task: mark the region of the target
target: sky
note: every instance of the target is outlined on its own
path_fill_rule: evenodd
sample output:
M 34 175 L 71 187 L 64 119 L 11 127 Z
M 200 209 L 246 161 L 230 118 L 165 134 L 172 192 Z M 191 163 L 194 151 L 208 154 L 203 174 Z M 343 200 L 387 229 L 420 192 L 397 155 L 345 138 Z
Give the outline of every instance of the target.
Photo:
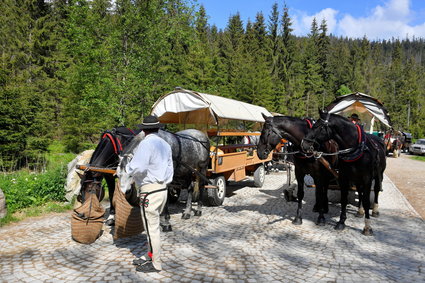
M 197 4 L 205 6 L 209 25 L 215 25 L 220 29 L 225 29 L 230 16 L 239 13 L 244 24 L 249 20 L 254 23 L 257 12 L 262 12 L 267 24 L 274 3 L 278 4 L 280 16 L 285 2 L 289 10 L 289 15 L 292 20 L 293 34 L 300 36 L 306 36 L 309 32 L 314 17 L 320 26 L 322 19 L 326 20 L 328 28 L 328 33 L 338 36 L 354 38 L 361 38 L 365 36 L 370 40 L 378 40 L 396 38 L 400 39 L 411 38 L 425 38 L 425 0 L 284 0 L 197 0 Z

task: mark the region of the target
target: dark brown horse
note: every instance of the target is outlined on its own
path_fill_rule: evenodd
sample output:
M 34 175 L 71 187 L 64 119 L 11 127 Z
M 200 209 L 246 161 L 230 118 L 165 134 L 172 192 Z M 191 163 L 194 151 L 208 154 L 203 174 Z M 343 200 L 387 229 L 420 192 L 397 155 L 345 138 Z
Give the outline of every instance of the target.
M 118 164 L 119 159 L 119 155 L 131 141 L 141 130 L 134 130 L 124 127 L 118 127 L 111 130 L 108 130 L 102 133 L 98 144 L 89 162 L 88 166 L 115 170 Z M 93 171 L 85 171 L 83 175 L 81 175 L 81 186 L 80 193 L 78 197 L 79 201 L 83 203 L 87 197 L 86 193 L 96 193 L 100 202 L 103 198 L 104 194 L 102 187 L 103 178 L 107 185 L 108 189 L 110 204 L 109 218 L 106 222 L 107 225 L 113 225 L 114 221 L 113 217 L 115 213 L 115 209 L 112 202 L 115 188 L 115 176 L 112 174 L 106 174 Z
M 343 230 L 345 226 L 348 191 L 351 184 L 355 185 L 359 195 L 359 199 L 364 209 L 365 215 L 365 226 L 363 230 L 363 235 L 372 235 L 373 233 L 370 223 L 369 211 L 370 205 L 370 193 L 373 180 L 374 182 L 375 201 L 373 216 L 377 216 L 378 200 L 378 196 L 382 187 L 383 173 L 386 167 L 385 146 L 381 139 L 373 135 L 365 134 L 361 126 L 354 124 L 344 117 L 323 111 L 319 111 L 320 115 L 320 120 L 314 124 L 313 128 L 305 137 L 302 144 L 302 149 L 307 152 L 321 151 L 318 147 L 331 139 L 335 140 L 340 148 L 339 155 L 339 183 L 341 190 L 341 211 L 340 220 L 334 229 Z
M 319 213 L 316 223 L 319 225 L 325 225 L 325 219 L 324 214 L 328 212 L 328 203 L 327 192 L 330 181 L 335 178 L 331 172 L 318 160 L 311 154 L 307 154 L 301 150 L 301 143 L 306 134 L 311 131 L 312 124 L 311 120 L 285 116 L 267 117 L 263 115 L 265 122 L 261 134 L 257 149 L 257 154 L 260 159 L 265 159 L 271 151 L 273 151 L 283 137 L 290 141 L 294 150 L 298 152 L 294 157 L 295 173 L 298 185 L 297 197 L 298 201 L 298 207 L 296 216 L 292 223 L 298 225 L 302 224 L 302 201 L 304 197 L 304 179 L 305 175 L 310 174 L 314 180 L 316 187 L 316 203 L 313 210 Z M 323 146 L 323 151 L 328 152 L 337 152 L 336 144 L 329 142 Z M 328 156 L 326 162 L 335 166 L 337 157 L 335 156 Z

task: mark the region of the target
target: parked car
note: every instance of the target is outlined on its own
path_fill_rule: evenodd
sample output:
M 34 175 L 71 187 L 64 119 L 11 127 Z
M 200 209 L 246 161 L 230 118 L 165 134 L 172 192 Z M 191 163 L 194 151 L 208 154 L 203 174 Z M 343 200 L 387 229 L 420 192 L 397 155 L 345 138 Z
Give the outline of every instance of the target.
M 409 147 L 409 152 L 412 154 L 425 155 L 425 139 L 418 139 L 416 142 Z

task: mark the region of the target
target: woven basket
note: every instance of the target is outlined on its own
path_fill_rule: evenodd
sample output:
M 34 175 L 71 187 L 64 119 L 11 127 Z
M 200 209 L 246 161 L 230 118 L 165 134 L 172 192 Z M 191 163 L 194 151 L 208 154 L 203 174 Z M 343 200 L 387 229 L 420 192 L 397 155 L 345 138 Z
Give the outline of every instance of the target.
M 130 195 L 133 200 L 131 203 L 138 204 L 133 206 L 127 201 L 126 196 L 121 190 L 118 181 L 115 188 L 113 200 L 113 204 L 115 208 L 115 222 L 114 239 L 124 238 L 140 234 L 144 231 L 139 203 L 136 192 L 134 188 L 132 189 L 133 191 L 126 195 Z
M 71 229 L 72 239 L 80 243 L 86 244 L 90 244 L 94 242 L 102 233 L 102 229 L 104 220 L 104 216 L 105 210 L 100 204 L 97 198 L 94 194 L 90 194 L 84 203 L 73 211 L 71 219 Z

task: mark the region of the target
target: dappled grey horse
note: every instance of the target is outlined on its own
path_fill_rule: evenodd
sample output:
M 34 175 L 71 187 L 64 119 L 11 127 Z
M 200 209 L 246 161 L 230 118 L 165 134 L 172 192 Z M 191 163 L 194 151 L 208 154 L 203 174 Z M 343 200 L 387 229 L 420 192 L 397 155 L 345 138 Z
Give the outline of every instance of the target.
M 187 129 L 176 133 L 172 133 L 164 130 L 159 130 L 157 135 L 164 139 L 171 146 L 172 152 L 174 170 L 174 174 L 172 183 L 168 185 L 168 189 L 172 188 L 180 190 L 187 189 L 188 193 L 186 207 L 181 218 L 187 219 L 191 217 L 192 201 L 197 201 L 197 207 L 193 214 L 196 216 L 201 216 L 202 200 L 201 194 L 203 185 L 208 182 L 206 175 L 209 159 L 210 142 L 208 138 L 203 132 L 193 129 Z M 119 179 L 121 190 L 125 192 L 130 190 L 133 183 L 133 178 L 127 174 L 125 167 L 131 160 L 140 142 L 144 139 L 145 135 L 141 131 L 133 140 L 121 155 L 119 164 L 117 170 L 117 175 Z M 161 225 L 164 231 L 168 231 L 172 229 L 169 223 L 168 202 L 161 217 Z

